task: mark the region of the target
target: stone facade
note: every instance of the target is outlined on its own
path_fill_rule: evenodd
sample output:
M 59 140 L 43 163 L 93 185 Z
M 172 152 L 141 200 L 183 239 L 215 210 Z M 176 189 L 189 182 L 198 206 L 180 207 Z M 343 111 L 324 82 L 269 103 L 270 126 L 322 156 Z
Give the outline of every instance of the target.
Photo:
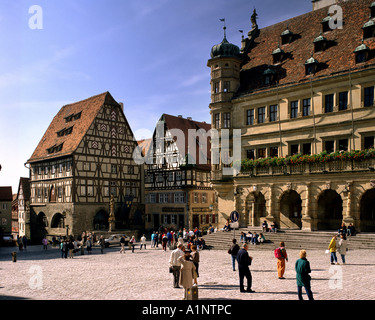
M 324 29 L 328 10 L 325 6 L 307 14 L 258 30 L 255 10 L 252 17 L 253 25 L 248 37 L 242 40 L 241 52 L 220 50 L 214 45 L 208 65 L 211 70 L 211 100 L 210 109 L 213 127 L 219 131 L 236 129 L 241 131 L 241 171 L 233 176 L 223 176 L 224 162 L 212 165 L 213 187 L 218 193 L 219 224 L 224 224 L 233 210 L 240 212 L 240 226 L 259 226 L 265 220 L 278 223 L 281 228 L 296 228 L 308 230 L 337 229 L 343 222 L 347 225 L 352 222 L 358 230 L 375 231 L 374 147 L 375 131 L 374 123 L 375 119 L 374 93 L 375 79 L 374 54 L 357 55 L 375 49 L 374 37 L 365 31 L 362 25 L 370 25 L 368 16 L 373 14 L 372 1 L 350 1 L 339 1 L 345 16 L 344 29 Z M 333 156 L 329 161 L 322 160 L 316 161 L 311 157 L 300 163 L 290 163 L 291 157 L 297 154 L 301 157 L 310 155 Z M 367 157 L 358 159 L 352 155 L 359 150 L 367 152 Z M 343 160 L 344 154 L 351 153 L 353 158 Z M 231 156 L 235 147 L 231 139 Z M 323 28 L 325 32 L 317 37 Z

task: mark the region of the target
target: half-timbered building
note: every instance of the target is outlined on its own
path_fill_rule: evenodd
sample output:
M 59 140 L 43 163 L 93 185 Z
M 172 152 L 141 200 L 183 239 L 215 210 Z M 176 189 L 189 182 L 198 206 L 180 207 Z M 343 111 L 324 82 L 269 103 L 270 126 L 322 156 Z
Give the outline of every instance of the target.
M 110 198 L 113 194 L 115 202 L 115 229 L 133 228 L 143 224 L 142 207 L 141 178 L 142 174 L 141 167 L 134 162 L 132 154 L 137 144 L 123 110 L 122 104 L 117 103 L 108 91 L 96 96 L 62 107 L 49 126 L 31 157 L 27 162 L 30 166 L 30 208 L 32 233 L 38 237 L 46 233 L 50 236 L 55 235 L 80 235 L 83 231 L 108 229 L 109 209 Z
M 211 129 L 211 125 L 204 122 L 200 122 L 178 116 L 163 114 L 160 119 L 154 133 L 148 152 L 148 163 L 145 173 L 146 213 L 146 228 L 155 230 L 161 225 L 168 228 L 177 229 L 198 227 L 203 228 L 209 224 L 216 225 L 217 221 L 215 202 L 215 194 L 210 183 L 210 166 L 211 160 L 210 141 L 205 134 Z M 199 131 L 201 135 L 196 135 Z

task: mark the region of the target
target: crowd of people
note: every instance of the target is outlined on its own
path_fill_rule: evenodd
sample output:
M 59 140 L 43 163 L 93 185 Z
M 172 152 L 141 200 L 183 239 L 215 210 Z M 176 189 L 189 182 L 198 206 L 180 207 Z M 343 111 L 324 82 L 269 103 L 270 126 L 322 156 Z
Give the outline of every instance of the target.
M 203 236 L 202 232 L 199 228 L 191 229 L 185 229 L 187 228 L 179 229 L 177 232 L 171 229 L 160 227 L 158 231 L 154 231 L 151 236 L 151 247 L 156 249 L 160 245 L 162 246 L 162 250 L 166 251 L 168 247 L 171 250 L 176 249 L 179 244 L 185 244 L 187 249 L 191 249 L 191 246 L 195 245 L 198 250 L 202 250 L 206 248 L 205 241 L 202 236 Z

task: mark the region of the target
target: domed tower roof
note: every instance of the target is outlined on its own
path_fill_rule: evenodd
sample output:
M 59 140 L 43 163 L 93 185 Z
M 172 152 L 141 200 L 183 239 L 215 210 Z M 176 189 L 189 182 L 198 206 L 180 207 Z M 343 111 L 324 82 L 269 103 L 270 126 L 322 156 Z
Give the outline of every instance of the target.
M 240 51 L 239 47 L 229 42 L 228 41 L 226 37 L 226 28 L 224 24 L 224 37 L 221 43 L 219 44 L 214 45 L 211 50 L 211 58 L 224 57 L 235 57 L 239 58 L 240 56 Z M 225 21 L 225 19 L 221 19 L 221 21 Z
M 229 43 L 225 36 L 221 43 L 213 46 L 211 50 L 211 58 L 222 57 L 239 57 L 240 55 L 240 51 L 239 47 L 231 43 Z

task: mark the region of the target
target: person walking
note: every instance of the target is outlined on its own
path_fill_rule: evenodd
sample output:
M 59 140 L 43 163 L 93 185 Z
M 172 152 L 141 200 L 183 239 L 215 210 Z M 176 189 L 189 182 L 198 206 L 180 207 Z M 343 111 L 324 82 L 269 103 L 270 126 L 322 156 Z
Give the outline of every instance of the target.
M 104 252 L 105 244 L 105 240 L 102 234 L 99 239 L 99 243 L 101 250 L 102 255 Z
M 284 276 L 286 265 L 286 263 L 284 262 L 288 261 L 288 258 L 287 253 L 285 248 L 285 244 L 284 242 L 280 242 L 279 246 L 280 247 L 275 249 L 275 256 L 277 259 L 277 268 L 278 278 L 281 279 L 285 279 Z
M 91 254 L 92 250 L 92 241 L 91 237 L 88 237 L 86 243 L 86 247 L 88 254 Z
M 141 240 L 140 249 L 141 250 L 144 245 L 145 250 L 146 248 L 146 238 L 144 234 L 143 235 L 140 240 Z
M 132 250 L 132 253 L 134 253 L 135 246 L 136 240 L 135 241 L 135 236 L 132 236 L 131 240 L 129 242 L 130 245 Z
M 191 254 L 192 260 L 196 269 L 197 277 L 199 277 L 199 268 L 200 256 L 198 251 L 197 250 L 197 245 L 192 245 L 191 248 L 192 252 Z
M 179 288 L 180 273 L 181 267 L 181 262 L 177 259 L 180 257 L 184 255 L 184 246 L 180 244 L 179 244 L 177 248 L 178 249 L 173 250 L 171 253 L 169 261 L 170 268 L 172 268 L 173 278 L 173 284 L 174 288 Z
M 197 275 L 195 266 L 192 260 L 192 258 L 190 254 L 190 250 L 185 250 L 183 255 L 179 256 L 177 260 L 181 265 L 181 273 L 180 280 L 179 284 L 185 289 L 184 296 L 184 300 L 188 299 L 187 298 L 187 289 L 189 289 L 193 287 L 193 283 L 194 281 L 194 285 L 198 285 L 197 280 Z
M 45 250 L 47 250 L 48 245 L 48 241 L 46 237 L 45 236 L 42 240 L 43 248 Z
M 66 243 L 63 239 L 60 243 L 61 258 L 64 258 L 66 249 Z
M 345 256 L 348 249 L 347 246 L 347 240 L 346 235 L 342 234 L 340 236 L 340 240 L 339 240 L 337 248 L 339 253 L 341 257 L 342 263 L 345 264 L 346 262 Z
M 243 243 L 243 248 L 238 251 L 237 258 L 239 274 L 240 292 L 248 292 L 251 293 L 256 292 L 251 289 L 252 285 L 252 276 L 249 267 L 251 265 L 253 258 L 249 256 L 248 251 L 248 245 L 246 242 L 244 245 Z M 245 291 L 244 286 L 244 277 L 246 277 L 247 281 L 247 290 Z
M 123 234 L 120 239 L 120 244 L 121 246 L 120 253 L 125 253 L 125 238 Z
M 336 235 L 333 235 L 333 236 L 330 242 L 328 249 L 330 253 L 330 257 L 331 265 L 338 264 L 339 264 L 337 260 L 336 251 L 337 250 L 336 247 L 337 246 L 336 241 Z
M 67 249 L 69 252 L 69 258 L 71 258 L 72 259 L 74 255 L 73 253 L 74 247 L 73 241 L 71 240 L 69 240 L 67 244 Z
M 239 244 L 238 246 L 237 241 L 238 240 L 234 239 L 232 240 L 232 244 L 228 251 L 228 252 L 231 256 L 232 262 L 232 267 L 233 271 L 236 271 L 235 266 L 235 261 L 237 260 L 237 256 L 238 252 L 240 249 Z
M 155 248 L 156 244 L 156 235 L 155 231 L 154 231 L 151 236 L 151 248 Z
M 304 287 L 309 300 L 314 300 L 313 295 L 311 289 L 311 276 L 308 274 L 311 273 L 310 263 L 309 262 L 306 258 L 306 250 L 301 250 L 299 254 L 300 258 L 296 261 L 295 266 L 297 284 L 297 288 L 298 296 L 299 300 L 303 300 L 302 293 L 302 287 Z
M 166 252 L 167 242 L 168 244 L 168 238 L 166 234 L 164 233 L 162 237 L 162 250 Z

